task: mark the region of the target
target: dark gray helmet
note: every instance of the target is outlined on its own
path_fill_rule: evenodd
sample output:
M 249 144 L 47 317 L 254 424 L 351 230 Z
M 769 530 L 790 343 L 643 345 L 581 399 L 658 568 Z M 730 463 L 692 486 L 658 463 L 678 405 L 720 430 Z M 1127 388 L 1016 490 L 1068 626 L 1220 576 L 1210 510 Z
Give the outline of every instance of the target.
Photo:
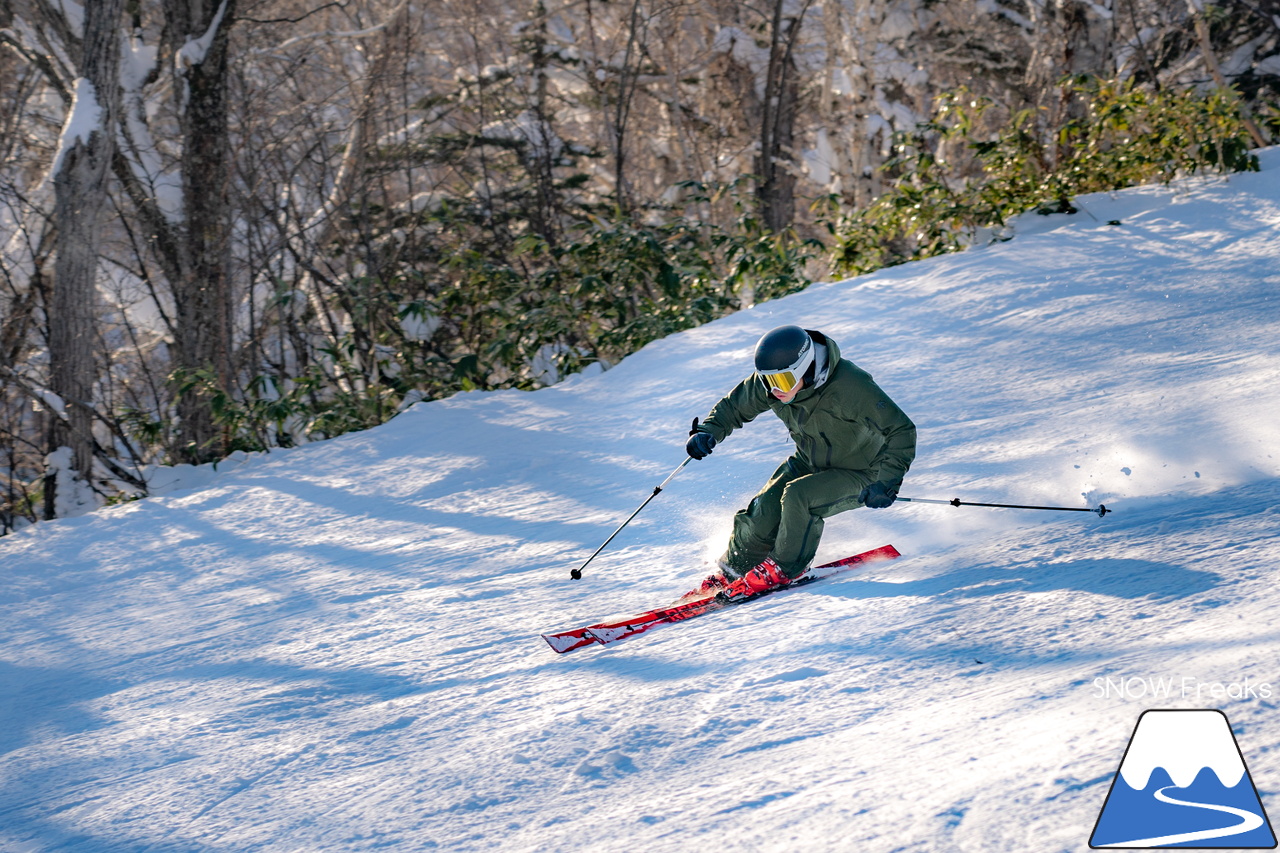
M 784 325 L 767 332 L 757 343 L 754 355 L 754 362 L 757 373 L 768 389 L 778 389 L 784 393 L 788 392 L 802 380 L 812 380 L 808 373 L 814 364 L 815 350 L 813 339 L 806 330 L 796 325 Z

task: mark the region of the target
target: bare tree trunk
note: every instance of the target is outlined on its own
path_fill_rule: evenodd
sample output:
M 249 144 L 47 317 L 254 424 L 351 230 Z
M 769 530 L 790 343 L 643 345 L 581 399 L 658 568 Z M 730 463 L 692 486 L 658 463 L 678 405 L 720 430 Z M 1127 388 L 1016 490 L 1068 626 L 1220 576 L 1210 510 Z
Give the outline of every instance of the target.
M 1193 0 L 1187 0 L 1188 9 L 1193 21 L 1195 31 L 1201 50 L 1204 64 L 1218 87 L 1225 90 L 1229 85 L 1222 72 L 1212 46 L 1208 25 L 1203 14 L 1197 9 Z M 1267 142 L 1261 130 L 1253 119 L 1246 106 L 1242 102 L 1239 107 L 1240 116 L 1255 145 L 1260 148 L 1265 147 Z
M 342 206 L 349 203 L 359 190 L 358 182 L 363 174 L 378 94 L 387 81 L 396 41 L 404 37 L 409 21 L 409 2 L 402 0 L 382 25 L 382 37 L 372 57 L 367 60 L 367 69 L 362 85 L 354 116 L 343 143 L 343 155 L 338 167 L 333 186 L 321 208 L 306 224 L 304 229 L 311 237 L 311 245 L 323 247 L 332 241 L 337 232 Z
M 548 13 L 544 0 L 535 0 L 529 31 L 533 80 L 530 106 L 537 125 L 530 138 L 526 161 L 534 179 L 537 202 L 531 221 L 534 231 L 553 245 L 560 240 L 559 206 L 555 184 L 556 141 L 553 135 L 549 83 L 551 59 L 548 48 Z
M 237 0 L 167 0 L 165 6 L 167 35 L 175 47 L 175 91 L 178 98 L 182 140 L 184 230 L 182 236 L 183 270 L 173 283 L 177 331 L 175 343 L 177 365 L 187 373 L 210 371 L 217 390 L 225 392 L 231 388 L 231 298 L 229 273 L 231 226 L 229 198 L 230 159 L 227 93 L 228 39 Z M 186 461 L 196 463 L 218 458 L 224 448 L 207 395 L 192 389 L 179 400 L 181 439 L 179 451 Z
M 614 160 L 614 191 L 617 208 L 621 215 L 630 216 L 634 206 L 633 192 L 628 171 L 628 153 L 627 138 L 632 107 L 640 74 L 639 66 L 647 52 L 646 44 L 650 19 L 648 13 L 642 13 L 639 0 L 633 0 L 626 27 L 627 41 L 620 68 L 616 70 L 617 80 L 617 94 L 612 114 L 605 110 L 605 124 L 611 138 Z
M 1138 0 L 1127 0 L 1128 16 L 1132 29 L 1134 50 L 1140 66 L 1149 79 L 1152 86 L 1156 92 L 1162 91 L 1158 73 L 1152 63 L 1143 39 L 1143 33 L 1138 18 L 1136 6 Z
M 93 410 L 96 285 L 100 222 L 110 164 L 114 153 L 114 131 L 119 99 L 120 25 L 123 0 L 101 0 L 85 7 L 81 75 L 75 82 L 75 99 L 66 121 L 54 171 L 56 243 L 55 277 L 49 309 L 51 389 L 63 402 L 62 411 L 51 413 L 48 440 L 50 453 L 69 446 L 72 459 L 55 462 L 46 478 L 44 517 L 57 517 L 60 500 L 59 488 L 68 488 L 68 474 L 88 483 L 92 477 L 93 457 L 92 416 Z
M 304 223 L 302 230 L 307 239 L 304 248 L 314 256 L 300 262 L 307 274 L 303 288 L 317 317 L 324 318 L 327 338 L 335 346 L 342 334 L 334 317 L 335 309 L 344 310 L 352 320 L 354 328 L 361 329 L 345 300 L 341 286 L 327 284 L 343 278 L 343 271 L 326 258 L 330 254 L 328 248 L 339 233 L 344 211 L 359 198 L 364 198 L 368 191 L 366 168 L 377 108 L 390 79 L 392 61 L 396 58 L 397 45 L 409 38 L 411 21 L 409 0 L 401 0 L 378 28 L 382 31 L 377 45 L 366 58 L 366 68 L 353 116 L 342 143 L 342 154 L 331 187 L 321 205 Z M 372 341 L 362 340 L 366 352 L 373 353 Z M 357 377 L 338 378 L 340 383 Z M 369 372 L 376 375 L 376 367 L 371 367 Z
M 770 29 L 771 39 L 769 60 L 764 94 L 759 157 L 757 164 L 759 179 L 757 194 L 762 218 L 769 230 L 779 232 L 789 227 L 794 217 L 795 174 L 783 163 L 794 143 L 794 133 L 798 104 L 798 84 L 793 52 L 810 0 L 805 0 L 799 13 L 791 18 L 784 17 L 784 0 L 774 0 Z

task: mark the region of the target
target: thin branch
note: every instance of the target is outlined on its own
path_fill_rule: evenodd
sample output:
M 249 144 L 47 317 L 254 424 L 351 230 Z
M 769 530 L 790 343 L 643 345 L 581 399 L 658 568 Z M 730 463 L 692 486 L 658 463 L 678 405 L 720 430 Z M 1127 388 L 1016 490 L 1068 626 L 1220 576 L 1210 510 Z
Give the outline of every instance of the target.
M 238 16 L 235 20 L 258 24 L 295 24 L 300 23 L 326 9 L 331 8 L 347 9 L 349 5 L 349 0 L 345 2 L 331 2 L 324 4 L 297 18 L 284 18 L 260 19 L 244 16 Z

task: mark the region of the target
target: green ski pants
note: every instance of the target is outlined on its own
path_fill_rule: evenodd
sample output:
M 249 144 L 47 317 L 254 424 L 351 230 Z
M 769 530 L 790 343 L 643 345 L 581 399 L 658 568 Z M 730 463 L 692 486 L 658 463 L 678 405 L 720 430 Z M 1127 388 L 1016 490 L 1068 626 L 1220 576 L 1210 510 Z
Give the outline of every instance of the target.
M 858 496 L 863 488 L 873 481 L 872 472 L 841 469 L 814 470 L 793 456 L 779 467 L 765 486 L 735 518 L 727 554 L 730 566 L 745 573 L 770 555 L 788 577 L 796 577 L 810 565 L 816 554 L 826 518 L 862 506 Z

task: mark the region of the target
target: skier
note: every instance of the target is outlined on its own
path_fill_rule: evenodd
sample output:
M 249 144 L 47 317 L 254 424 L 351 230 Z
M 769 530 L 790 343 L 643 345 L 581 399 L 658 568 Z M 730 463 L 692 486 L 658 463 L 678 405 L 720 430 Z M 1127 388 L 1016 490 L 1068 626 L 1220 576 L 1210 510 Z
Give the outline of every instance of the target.
M 821 332 L 786 324 L 768 332 L 758 341 L 754 355 L 755 371 L 719 400 L 689 438 L 685 449 L 694 460 L 703 459 L 732 432 L 770 408 L 786 425 L 797 448 L 746 507 L 735 515 L 727 551 L 717 562 L 720 570 L 702 581 L 701 591 L 716 591 L 731 599 L 753 595 L 791 583 L 807 571 L 816 554 L 826 518 L 858 507 L 885 508 L 892 504 L 915 455 L 916 426 L 862 368 L 841 357 L 837 344 Z

